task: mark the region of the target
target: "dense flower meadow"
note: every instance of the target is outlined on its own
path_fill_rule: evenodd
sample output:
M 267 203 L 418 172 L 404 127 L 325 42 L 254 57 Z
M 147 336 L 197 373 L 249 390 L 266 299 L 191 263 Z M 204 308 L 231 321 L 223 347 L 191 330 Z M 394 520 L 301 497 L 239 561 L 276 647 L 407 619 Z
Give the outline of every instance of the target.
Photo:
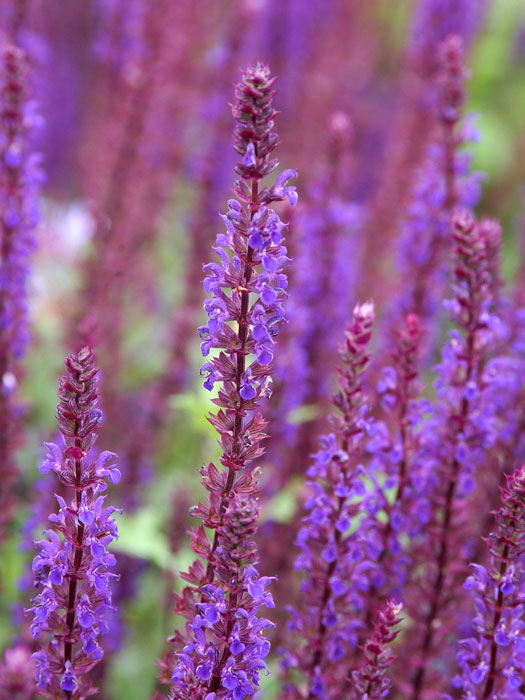
M 514 0 L 37 0 L 2 0 L 0 18 L 0 700 L 245 700 L 433 700 L 525 700 L 525 199 L 525 7 Z

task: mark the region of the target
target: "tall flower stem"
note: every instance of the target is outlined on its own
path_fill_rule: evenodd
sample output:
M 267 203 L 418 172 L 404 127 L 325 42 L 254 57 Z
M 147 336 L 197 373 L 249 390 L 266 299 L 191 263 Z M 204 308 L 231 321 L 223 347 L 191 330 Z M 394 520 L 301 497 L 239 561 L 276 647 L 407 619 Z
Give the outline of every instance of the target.
M 382 529 L 382 550 L 377 563 L 382 563 L 388 555 L 389 539 L 393 530 L 392 513 L 397 510 L 403 510 L 405 492 L 409 483 L 409 465 L 414 450 L 414 437 L 411 430 L 410 411 L 410 402 L 416 396 L 421 336 L 421 329 L 419 317 L 415 314 L 411 313 L 406 316 L 404 327 L 397 333 L 397 341 L 393 358 L 397 376 L 396 386 L 392 390 L 387 392 L 390 396 L 394 395 L 398 410 L 397 421 L 399 428 L 399 437 L 401 456 L 398 469 L 398 482 L 395 493 L 393 503 L 386 506 L 387 516 L 387 523 Z
M 304 455 L 315 451 L 320 428 L 319 416 L 295 425 L 289 418 L 302 406 L 313 406 L 320 415 L 327 411 L 333 382 L 333 373 L 326 368 L 335 368 L 337 360 L 337 343 L 344 329 L 357 278 L 358 238 L 355 233 L 363 218 L 361 207 L 346 200 L 352 166 L 351 158 L 352 126 L 346 114 L 340 112 L 333 115 L 327 127 L 328 133 L 327 153 L 319 180 L 310 190 L 308 199 L 294 217 L 292 224 L 294 267 L 291 283 L 294 291 L 289 304 L 289 321 L 281 349 L 276 358 L 277 396 L 270 422 L 272 433 L 277 436 L 268 455 L 268 462 L 273 472 L 267 485 L 274 493 L 303 469 Z
M 254 692 L 270 645 L 261 631 L 271 623 L 255 615 L 261 606 L 274 606 L 270 594 L 264 591 L 269 579 L 259 576 L 254 566 L 257 560 L 255 545 L 238 538 L 238 520 L 248 518 L 249 503 L 256 504 L 257 478 L 250 462 L 262 456 L 265 422 L 258 410 L 261 400 L 270 396 L 271 366 L 277 326 L 284 316 L 286 278 L 281 270 L 287 259 L 282 234 L 284 225 L 269 204 L 287 197 L 293 205 L 297 199 L 295 188 L 285 184 L 296 172 L 286 169 L 271 187 L 260 188 L 260 181 L 277 167 L 278 163 L 269 157 L 279 141 L 273 130 L 275 112 L 272 105 L 274 81 L 265 65 L 258 64 L 247 69 L 236 89 L 234 147 L 241 157 L 235 168 L 240 177 L 233 187 L 237 199 L 228 200 L 228 214 L 222 216 L 227 234 L 218 234 L 214 250 L 221 262 L 205 264 L 204 289 L 210 296 L 203 305 L 208 314 L 208 324 L 199 328 L 202 354 L 207 357 L 212 349 L 220 350 L 218 355 L 207 360 L 201 368 L 205 388 L 211 390 L 216 382 L 220 383 L 218 396 L 212 400 L 220 409 L 207 417 L 220 435 L 222 473 L 213 463 L 202 467 L 203 484 L 209 493 L 207 504 L 200 503 L 191 512 L 204 523 L 190 533 L 192 549 L 200 557 L 182 577 L 191 585 L 175 596 L 177 613 L 186 618 L 185 631 L 176 631 L 172 641 L 179 651 L 161 663 L 164 669 L 163 680 L 173 682 L 173 695 L 178 700 L 200 700 L 217 691 L 239 697 Z M 257 516 L 252 510 L 249 518 L 254 528 Z M 214 532 L 209 541 L 205 527 Z
M 311 494 L 306 503 L 307 512 L 297 538 L 301 553 L 296 560 L 294 568 L 304 570 L 306 575 L 301 584 L 302 594 L 301 607 L 292 611 L 292 618 L 288 626 L 290 633 L 282 663 L 285 671 L 298 667 L 306 679 L 301 686 L 286 682 L 286 692 L 308 700 L 320 695 L 327 698 L 341 697 L 337 686 L 345 680 L 348 657 L 356 640 L 354 629 L 360 625 L 356 611 L 364 603 L 359 592 L 369 566 L 365 543 L 357 533 L 347 534 L 359 506 L 352 499 L 361 492 L 359 457 L 364 436 L 370 428 L 361 376 L 369 361 L 368 346 L 374 314 L 372 305 L 368 303 L 356 307 L 346 330 L 338 368 L 340 389 L 333 399 L 336 410 L 331 417 L 335 432 L 320 438 L 320 448 L 308 473 Z
M 458 472 L 461 464 L 455 459 L 451 463 L 443 510 L 443 518 L 439 533 L 437 565 L 437 571 L 432 589 L 431 588 L 430 608 L 424 621 L 425 631 L 421 648 L 422 657 L 427 658 L 431 648 L 434 635 L 434 623 L 440 608 L 445 572 L 448 562 L 449 540 L 451 536 L 451 524 L 453 513 L 453 508 Z M 466 382 L 471 381 L 474 367 L 473 351 L 474 343 L 474 333 L 469 330 L 466 343 L 466 357 L 467 363 Z M 421 665 L 414 676 L 413 685 L 412 700 L 418 700 L 424 684 L 426 669 L 425 665 Z M 459 432 L 464 427 L 469 413 L 470 403 L 464 396 L 461 403 L 461 408 L 457 423 Z
M 460 157 L 459 148 L 464 145 L 464 136 L 458 128 L 462 115 L 461 110 L 465 100 L 464 84 L 467 72 L 463 64 L 463 45 L 460 36 L 449 35 L 438 48 L 438 57 L 439 67 L 437 79 L 439 88 L 438 109 L 438 119 L 440 130 L 436 150 L 426 167 L 441 170 L 437 174 L 443 181 L 443 189 L 438 210 L 428 212 L 431 226 L 425 263 L 411 266 L 411 299 L 407 311 L 413 312 L 424 318 L 429 314 L 429 280 L 437 266 L 437 262 L 442 260 L 444 251 L 448 248 L 446 235 L 453 210 L 460 203 L 461 193 L 458 181 Z M 421 179 L 427 178 L 435 201 L 436 182 L 431 182 L 433 176 L 422 169 Z
M 0 50 L 1 75 L 0 80 L 0 237 L 0 488 L 0 541 L 14 505 L 13 484 L 17 472 L 14 454 L 21 437 L 20 407 L 17 403 L 16 388 L 21 375 L 20 360 L 24 354 L 29 340 L 27 313 L 27 282 L 30 256 L 35 245 L 34 230 L 38 221 L 38 194 L 42 176 L 38 155 L 32 151 L 32 138 L 38 122 L 33 105 L 29 99 L 26 56 L 20 49 L 6 43 Z
M 486 568 L 477 564 L 472 564 L 473 572 L 465 581 L 464 588 L 474 592 L 476 614 L 473 622 L 474 636 L 460 641 L 460 649 L 457 656 L 462 673 L 454 679 L 454 685 L 463 690 L 462 699 L 487 700 L 492 697 L 519 698 L 523 689 L 523 613 L 525 586 L 525 567 L 523 561 L 525 546 L 525 468 L 523 466 L 507 477 L 506 487 L 501 489 L 501 505 L 495 516 L 495 527 L 485 540 L 490 553 L 490 565 Z
M 341 378 L 342 390 L 340 394 L 336 395 L 334 403 L 342 411 L 337 422 L 339 429 L 341 454 L 349 454 L 352 450 L 354 459 L 342 464 L 339 479 L 347 488 L 351 488 L 352 480 L 355 476 L 357 450 L 352 440 L 361 432 L 356 423 L 356 415 L 360 408 L 361 392 L 359 374 L 366 366 L 369 360 L 366 350 L 366 344 L 369 339 L 373 315 L 366 306 L 355 310 L 353 324 L 349 324 L 346 333 L 346 342 L 344 348 L 348 353 L 338 370 Z M 346 552 L 342 548 L 343 532 L 336 526 L 345 508 L 347 498 L 346 494 L 337 497 L 336 508 L 333 517 L 334 543 L 337 556 L 329 563 L 323 581 L 320 605 L 318 611 L 317 634 L 313 642 L 314 653 L 312 659 L 308 700 L 314 697 L 313 676 L 316 669 L 320 667 L 323 661 L 324 640 L 327 629 L 325 618 L 325 611 L 332 592 L 331 579 L 338 565 L 338 558 Z
M 424 687 L 436 632 L 436 621 L 441 615 L 444 596 L 450 584 L 445 582 L 450 562 L 450 549 L 454 517 L 463 488 L 459 482 L 463 466 L 466 444 L 476 447 L 476 429 L 473 423 L 482 387 L 482 371 L 487 355 L 487 340 L 490 336 L 487 329 L 488 309 L 491 300 L 486 246 L 481 229 L 466 211 L 455 215 L 452 226 L 455 251 L 455 299 L 452 303 L 453 318 L 464 332 L 464 338 L 455 338 L 451 346 L 456 358 L 446 370 L 454 378 L 450 390 L 449 406 L 443 415 L 445 435 L 448 446 L 440 472 L 440 477 L 444 483 L 444 490 L 437 488 L 437 493 L 432 496 L 433 508 L 440 515 L 432 526 L 432 548 L 435 555 L 435 567 L 427 594 L 429 606 L 422 622 L 422 636 L 418 654 L 421 660 L 412 680 L 411 699 L 419 700 Z
M 411 478 L 412 468 L 417 445 L 417 439 L 414 428 L 420 417 L 420 409 L 416 398 L 419 390 L 419 372 L 422 332 L 419 316 L 410 312 L 395 333 L 395 344 L 391 356 L 392 364 L 384 369 L 377 387 L 386 416 L 384 423 L 377 422 L 375 436 L 369 441 L 368 448 L 385 473 L 387 484 L 393 479 L 395 484 L 393 499 L 389 500 L 383 487 L 377 486 L 377 500 L 382 506 L 383 519 L 375 518 L 375 526 L 378 548 L 375 568 L 366 602 L 366 609 L 361 639 L 363 644 L 373 624 L 375 611 L 385 598 L 394 598 L 398 601 L 403 600 L 403 589 L 410 563 L 403 541 L 411 532 L 414 494 Z
M 49 644 L 34 654 L 38 692 L 51 700 L 78 700 L 94 692 L 86 675 L 104 656 L 98 641 L 99 636 L 107 631 L 107 617 L 112 608 L 109 582 L 118 577 L 107 570 L 115 564 L 115 558 L 105 550 L 109 542 L 117 537 L 116 524 L 111 516 L 115 509 L 110 507 L 103 508 L 106 480 L 116 484 L 120 478 L 119 470 L 107 464 L 114 453 L 101 452 L 94 462 L 88 458 L 96 438 L 96 431 L 103 415 L 97 407 L 97 369 L 93 361 L 92 351 L 87 347 L 66 359 L 67 374 L 61 378 L 59 389 L 58 420 L 64 443 L 64 450 L 54 444 L 47 444 L 48 455 L 40 468 L 41 473 L 55 472 L 63 486 L 75 492 L 70 503 L 57 494 L 59 512 L 48 516 L 55 528 L 43 531 L 47 538 L 38 542 L 39 552 L 33 562 L 35 587 L 41 591 L 32 601 L 34 605 L 30 611 L 34 617 L 31 629 L 35 639 L 45 632 Z

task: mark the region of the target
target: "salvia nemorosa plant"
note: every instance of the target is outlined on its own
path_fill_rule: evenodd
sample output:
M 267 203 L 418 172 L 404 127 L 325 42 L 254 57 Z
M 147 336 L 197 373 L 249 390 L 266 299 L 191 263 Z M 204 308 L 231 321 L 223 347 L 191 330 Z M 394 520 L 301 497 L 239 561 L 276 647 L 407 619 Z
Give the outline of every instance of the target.
M 474 533 L 467 507 L 476 483 L 475 467 L 482 468 L 484 454 L 495 437 L 491 406 L 485 405 L 486 377 L 483 371 L 489 357 L 494 327 L 497 320 L 493 315 L 489 267 L 483 230 L 467 210 L 454 214 L 452 225 L 454 269 L 453 298 L 447 302 L 456 329 L 451 331 L 444 347 L 436 383 L 437 399 L 430 418 L 424 425 L 414 469 L 413 477 L 419 486 L 413 507 L 423 528 L 421 538 L 414 537 L 415 561 L 420 567 L 420 578 L 414 577 L 405 601 L 407 609 L 415 624 L 413 661 L 416 665 L 408 694 L 414 700 L 420 699 L 428 683 L 436 683 L 436 678 L 429 673 L 433 668 L 432 660 L 443 653 L 438 644 L 446 634 L 454 635 L 457 617 L 451 615 L 453 602 L 457 603 L 457 583 L 468 562 L 467 546 Z M 417 579 L 417 589 L 412 588 Z
M 507 487 L 501 490 L 502 504 L 495 517 L 495 527 L 485 540 L 491 556 L 488 567 L 473 563 L 473 572 L 465 581 L 464 588 L 473 593 L 476 615 L 473 621 L 474 636 L 461 640 L 457 659 L 462 672 L 454 679 L 454 685 L 462 691 L 463 700 L 483 700 L 501 698 L 509 700 L 522 700 L 523 695 L 525 651 L 525 465 L 507 477 Z
M 259 63 L 245 71 L 236 87 L 234 146 L 241 158 L 234 167 L 239 177 L 234 186 L 235 199 L 228 200 L 228 213 L 222 216 L 226 231 L 217 235 L 215 250 L 220 262 L 205 264 L 204 287 L 209 296 L 204 305 L 209 323 L 199 329 L 202 353 L 207 358 L 212 350 L 220 351 L 204 363 L 201 370 L 205 388 L 211 390 L 219 383 L 218 396 L 212 400 L 220 409 L 208 417 L 220 436 L 222 472 L 212 462 L 201 469 L 204 484 L 209 493 L 208 501 L 193 508 L 193 514 L 204 522 L 191 533 L 192 550 L 200 557 L 182 577 L 190 584 L 176 599 L 176 612 L 186 619 L 185 629 L 174 634 L 175 654 L 168 662 L 173 698 L 230 698 L 237 700 L 254 693 L 269 650 L 269 643 L 263 632 L 272 623 L 256 615 L 261 607 L 273 606 L 271 594 L 265 590 L 270 578 L 260 576 L 256 568 L 257 554 L 249 535 L 255 532 L 257 517 L 257 474 L 251 463 L 262 455 L 265 422 L 258 409 L 262 400 L 271 394 L 271 365 L 278 324 L 284 320 L 283 302 L 286 296 L 286 277 L 281 269 L 288 260 L 283 242 L 284 225 L 271 205 L 287 197 L 293 205 L 297 199 L 295 188 L 285 185 L 296 171 L 285 170 L 271 187 L 260 187 L 261 180 L 277 168 L 278 162 L 271 156 L 279 140 L 274 128 L 273 86 L 275 82 L 267 67 Z M 213 532 L 212 541 L 208 538 L 205 527 Z
M 85 347 L 76 354 L 69 355 L 65 361 L 67 373 L 60 379 L 57 413 L 59 429 L 62 435 L 63 448 L 51 442 L 46 444 L 47 454 L 40 467 L 40 473 L 54 472 L 71 498 L 57 496 L 58 511 L 50 514 L 51 527 L 43 531 L 45 537 L 36 543 L 38 552 L 33 561 L 34 584 L 38 591 L 30 611 L 33 616 L 31 631 L 43 646 L 33 654 L 38 691 L 41 696 L 53 700 L 79 700 L 93 693 L 87 675 L 103 656 L 99 637 L 107 631 L 107 618 L 113 611 L 109 584 L 118 575 L 111 571 L 116 559 L 106 548 L 118 535 L 112 507 L 105 505 L 107 482 L 118 483 L 121 472 L 110 462 L 115 455 L 107 450 L 95 455 L 93 450 L 103 413 L 97 408 L 98 392 L 98 372 L 90 347 Z
M 397 308 L 393 320 L 393 328 L 397 325 L 399 315 L 411 312 L 418 314 L 425 326 L 428 318 L 434 319 L 439 310 L 439 305 L 447 279 L 450 219 L 454 209 L 460 206 L 470 208 L 474 205 L 479 197 L 479 174 L 469 174 L 470 155 L 464 151 L 465 144 L 472 139 L 473 127 L 462 118 L 462 110 L 466 97 L 464 85 L 467 73 L 464 63 L 462 39 L 456 35 L 450 35 L 439 45 L 437 53 L 438 69 L 435 79 L 437 91 L 435 102 L 435 135 L 432 143 L 428 146 L 423 164 L 418 170 L 412 196 L 399 245 L 399 265 L 403 278 L 403 285 L 399 295 L 395 300 Z
M 28 69 L 26 58 L 22 50 L 9 44 L 0 44 L 0 157 L 2 165 L 0 169 L 0 474 L 0 541 L 14 505 L 13 486 L 17 471 L 14 452 L 20 442 L 21 412 L 17 397 L 17 385 L 21 375 L 20 360 L 25 352 L 29 339 L 28 324 L 27 291 L 30 257 L 35 245 L 34 229 L 38 221 L 38 193 L 42 178 L 38 154 L 34 150 L 34 133 L 39 121 L 35 105 L 29 98 Z
M 245 700 L 368 700 L 385 696 L 398 700 L 525 700 L 524 484 L 525 438 L 525 267 L 517 260 L 525 242 L 512 229 L 523 161 L 519 137 L 507 129 L 520 105 L 517 88 L 504 112 L 500 98 L 522 72 L 525 34 L 518 20 L 511 36 L 498 22 L 480 26 L 488 0 L 418 0 L 401 3 L 336 0 L 232 0 L 228 1 L 148 0 L 3 0 L 0 7 L 0 607 L 10 604 L 18 579 L 19 603 L 0 617 L 0 686 L 0 700 L 121 700 Z M 51 438 L 38 480 L 33 483 L 30 452 L 50 430 L 46 385 L 52 373 L 54 339 L 75 337 L 78 321 L 82 332 L 77 348 L 97 343 L 98 376 L 89 348 L 69 357 L 58 409 L 61 438 Z M 35 96 L 44 119 L 37 146 L 49 159 L 38 253 L 30 260 L 41 177 L 35 147 Z M 119 454 L 122 487 L 111 487 L 111 505 L 125 507 L 119 543 L 105 484 L 119 479 L 108 453 L 96 450 L 95 435 Z M 201 470 L 206 497 L 190 511 L 193 453 L 215 450 Z M 235 160 L 238 178 L 209 262 L 219 203 L 225 201 Z M 231 149 L 230 85 L 238 65 L 251 65 L 236 86 L 235 149 Z M 478 108 L 491 136 L 478 151 L 470 104 Z M 275 111 L 279 110 L 284 173 L 275 173 Z M 482 62 L 487 45 L 490 68 L 474 77 L 468 98 L 466 65 Z M 302 167 L 303 197 L 287 184 L 290 164 Z M 153 659 L 173 628 L 157 686 Z M 471 152 L 487 171 L 482 199 L 478 195 L 479 176 L 471 171 Z M 201 387 L 194 366 L 198 325 L 204 358 Z M 97 406 L 97 376 L 104 381 L 104 420 Z M 207 425 L 199 401 L 215 403 Z M 21 560 L 37 539 L 33 566 Z M 277 95 L 266 61 L 280 74 Z M 498 74 L 502 52 L 509 55 L 508 71 Z M 374 301 L 358 306 L 345 331 L 356 297 Z M 289 282 L 282 271 L 290 256 L 294 260 Z M 184 531 L 193 517 L 198 518 L 187 544 Z M 492 3 L 499 14 L 517 3 Z M 29 335 L 26 306 L 37 323 Z M 484 89 L 490 94 L 490 113 L 483 104 Z M 499 41 L 485 41 L 496 26 Z M 482 40 L 468 56 L 479 31 Z M 343 339 L 337 374 L 337 345 Z
M 362 478 L 363 472 L 360 457 L 366 435 L 373 431 L 373 419 L 369 416 L 361 376 L 370 359 L 368 348 L 374 316 L 373 304 L 367 303 L 355 307 L 352 320 L 348 325 L 340 352 L 338 371 L 340 388 L 332 400 L 336 410 L 331 417 L 334 432 L 320 437 L 320 448 L 307 472 L 310 495 L 305 504 L 307 512 L 297 538 L 297 544 L 301 551 L 294 565 L 304 574 L 301 586 L 300 608 L 291 610 L 287 648 L 283 653 L 283 667 L 287 674 L 285 696 L 292 698 L 339 698 L 350 670 L 348 666 L 350 655 L 357 642 L 357 633 L 361 623 L 356 612 L 364 607 L 372 556 L 373 542 L 367 542 L 361 531 L 354 527 L 359 508 L 356 498 L 363 495 L 365 489 Z M 293 679 L 296 672 L 300 673 L 299 680 Z

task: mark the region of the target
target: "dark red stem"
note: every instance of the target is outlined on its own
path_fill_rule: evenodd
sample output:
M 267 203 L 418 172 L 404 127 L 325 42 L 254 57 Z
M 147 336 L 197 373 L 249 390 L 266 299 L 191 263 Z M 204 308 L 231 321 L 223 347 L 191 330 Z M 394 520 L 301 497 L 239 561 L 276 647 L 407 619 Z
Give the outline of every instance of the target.
M 73 571 L 68 573 L 69 579 L 68 602 L 66 621 L 66 633 L 64 645 L 64 662 L 68 661 L 72 662 L 73 650 L 73 636 L 75 624 L 76 612 L 76 600 L 78 573 L 82 563 L 83 551 L 84 524 L 79 521 L 77 525 L 77 533 L 74 552 L 73 567 Z M 82 487 L 80 482 L 82 473 L 82 459 L 75 459 L 75 496 L 77 512 L 80 510 L 81 503 Z M 81 450 L 82 442 L 79 438 L 75 438 L 75 446 Z M 72 696 L 72 691 L 65 691 L 66 700 L 70 700 Z M 75 433 L 78 432 L 79 425 L 77 421 L 75 423 Z
M 505 543 L 500 563 L 498 595 L 494 613 L 494 617 L 491 635 L 490 665 L 486 683 L 482 697 L 482 700 L 487 700 L 490 696 L 494 687 L 497 673 L 497 662 L 498 646 L 496 642 L 494 633 L 500 621 L 503 607 L 503 594 L 501 582 L 508 568 L 508 559 L 509 545 Z M 517 515 L 516 509 L 513 510 Z

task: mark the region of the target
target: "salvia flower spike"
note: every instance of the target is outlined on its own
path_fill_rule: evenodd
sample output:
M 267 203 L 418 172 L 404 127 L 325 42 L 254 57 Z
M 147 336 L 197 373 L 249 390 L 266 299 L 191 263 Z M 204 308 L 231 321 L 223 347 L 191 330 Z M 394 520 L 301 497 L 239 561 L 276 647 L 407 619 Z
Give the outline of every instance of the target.
M 313 420 L 297 423 L 289 418 L 303 405 L 322 405 L 331 394 L 333 382 L 333 371 L 337 358 L 337 346 L 347 320 L 358 277 L 359 238 L 356 234 L 363 224 L 364 212 L 359 204 L 346 202 L 349 165 L 351 158 L 351 123 L 345 113 L 337 112 L 330 119 L 326 161 L 319 181 L 310 189 L 308 198 L 294 215 L 291 236 L 295 243 L 293 274 L 291 282 L 294 291 L 289 301 L 287 310 L 289 323 L 285 339 L 276 359 L 275 376 L 279 398 L 272 407 L 271 428 L 274 438 L 268 457 L 273 473 L 267 485 L 274 490 L 283 486 L 293 475 L 304 471 L 304 455 L 315 451 L 317 436 Z
M 257 684 L 260 671 L 266 668 L 264 660 L 270 649 L 269 641 L 264 635 L 264 630 L 272 625 L 268 620 L 255 616 L 261 607 L 274 607 L 272 595 L 265 589 L 272 579 L 268 577 L 260 577 L 254 565 L 257 561 L 256 545 L 253 539 L 257 529 L 258 503 L 252 492 L 245 495 L 234 494 L 224 514 L 223 524 L 218 530 L 218 544 L 216 550 L 216 579 L 214 584 L 205 584 L 202 588 L 202 602 L 198 604 L 198 613 L 192 621 L 192 636 L 178 657 L 178 663 L 172 675 L 175 698 L 207 698 L 220 697 L 236 699 L 252 695 Z
M 462 116 L 462 108 L 466 98 L 464 84 L 468 73 L 464 65 L 463 46 L 460 37 L 450 34 L 437 49 L 438 63 L 437 81 L 439 94 L 435 108 L 436 133 L 417 176 L 399 244 L 398 256 L 403 282 L 393 315 L 393 327 L 397 326 L 400 315 L 413 312 L 420 316 L 422 324 L 428 335 L 428 322 L 437 314 L 447 281 L 450 220 L 454 209 L 460 207 L 473 208 L 479 197 L 479 173 L 470 173 L 471 156 L 464 148 L 474 136 L 474 130 Z
M 40 468 L 40 473 L 54 472 L 64 488 L 73 491 L 72 499 L 57 496 L 59 511 L 48 516 L 53 526 L 44 531 L 45 538 L 36 543 L 38 552 L 33 561 L 34 583 L 39 592 L 33 600 L 31 629 L 34 638 L 47 639 L 47 644 L 34 654 L 38 690 L 42 696 L 51 700 L 80 700 L 93 692 L 85 675 L 104 656 L 98 638 L 108 630 L 107 619 L 112 610 L 110 583 L 117 575 L 111 571 L 117 560 L 106 548 L 118 536 L 117 527 L 112 515 L 115 509 L 105 505 L 107 482 L 116 483 L 120 480 L 120 471 L 110 463 L 115 454 L 105 451 L 93 456 L 92 451 L 103 414 L 97 407 L 97 371 L 91 349 L 85 346 L 79 353 L 68 356 L 65 362 L 67 371 L 60 381 L 57 414 L 64 447 L 48 443 L 46 457 Z
M 332 416 L 334 432 L 320 438 L 320 449 L 308 471 L 311 495 L 306 504 L 307 514 L 296 539 L 301 552 L 296 560 L 295 568 L 305 573 L 301 586 L 301 608 L 292 610 L 288 648 L 283 654 L 282 664 L 285 671 L 299 667 L 304 677 L 304 685 L 286 684 L 287 697 L 314 698 L 339 698 L 348 668 L 348 655 L 356 643 L 356 631 L 360 624 L 356 611 L 363 608 L 370 563 L 367 559 L 367 544 L 355 533 L 347 534 L 358 511 L 354 496 L 364 494 L 359 457 L 366 433 L 372 431 L 372 419 L 368 416 L 361 376 L 370 359 L 368 348 L 374 316 L 373 304 L 366 303 L 355 307 L 352 320 L 347 326 L 338 369 L 340 389 L 332 400 L 337 410 Z
M 2 333 L 6 335 L 6 341 L 2 343 L 2 354 L 7 353 L 11 361 L 23 355 L 29 339 L 27 323 L 27 280 L 29 269 L 28 261 L 35 245 L 34 230 L 39 218 L 38 205 L 39 187 L 43 178 L 39 154 L 33 151 L 34 133 L 41 122 L 34 103 L 29 97 L 26 57 L 20 49 L 7 44 L 1 50 L 2 76 L 0 87 L 0 155 L 2 159 L 2 169 L 0 173 L 1 252 L 0 263 L 0 318 Z
M 474 594 L 476 615 L 473 621 L 474 636 L 461 640 L 458 658 L 461 674 L 454 679 L 454 685 L 462 690 L 462 699 L 467 700 L 484 700 L 498 698 L 509 700 L 523 700 L 523 671 L 525 662 L 525 465 L 507 477 L 507 488 L 502 489 L 502 506 L 496 514 L 496 526 L 485 541 L 491 554 L 488 568 L 478 564 L 472 564 L 473 571 L 463 586 Z
M 449 340 L 445 345 L 436 383 L 438 398 L 434 414 L 423 426 L 419 453 L 415 459 L 424 474 L 413 477 L 420 482 L 420 497 L 417 504 L 423 534 L 419 547 L 419 557 L 427 576 L 419 581 L 419 593 L 405 600 L 409 614 L 418 621 L 419 635 L 414 635 L 414 655 L 418 667 L 412 679 L 411 700 L 418 700 L 422 697 L 438 646 L 438 640 L 457 623 L 450 619 L 452 591 L 463 567 L 467 566 L 465 545 L 473 526 L 465 518 L 467 504 L 474 488 L 474 468 L 482 462 L 493 431 L 492 406 L 485 405 L 486 379 L 482 371 L 489 356 L 494 335 L 492 330 L 498 320 L 492 312 L 491 276 L 489 270 L 484 232 L 467 210 L 454 213 L 452 224 L 454 267 L 453 298 L 446 303 L 457 329 L 450 332 Z
M 417 493 L 411 481 L 414 459 L 418 444 L 416 431 L 426 404 L 417 398 L 420 390 L 419 374 L 422 338 L 422 331 L 419 316 L 410 312 L 395 333 L 394 345 L 391 354 L 392 364 L 384 368 L 377 384 L 377 389 L 386 418 L 385 422 L 376 421 L 374 434 L 367 443 L 367 449 L 371 456 L 370 473 L 384 473 L 386 478 L 383 484 L 376 483 L 376 488 L 370 487 L 365 502 L 365 508 L 370 504 L 371 516 L 375 518 L 374 529 L 379 540 L 379 548 L 372 581 L 372 586 L 367 599 L 367 621 L 371 623 L 373 612 L 378 605 L 378 601 L 388 597 L 402 598 L 404 585 L 411 562 L 403 542 L 410 537 L 413 527 L 413 514 Z M 385 491 L 394 487 L 393 497 L 389 500 Z M 383 513 L 387 517 L 379 518 L 379 513 Z
M 6 44 L 0 48 L 0 237 L 0 481 L 0 540 L 14 506 L 13 483 L 16 473 L 16 466 L 13 454 L 20 440 L 19 407 L 16 400 L 16 389 L 20 374 L 20 360 L 26 349 L 29 337 L 27 315 L 27 285 L 30 257 L 35 245 L 34 230 L 38 222 L 38 197 L 42 176 L 38 154 L 33 151 L 32 137 L 39 122 L 34 103 L 29 99 L 26 58 L 19 48 Z
M 215 250 L 220 262 L 205 264 L 204 288 L 208 295 L 204 308 L 208 315 L 208 325 L 199 328 L 202 354 L 207 358 L 212 350 L 219 353 L 205 362 L 201 369 L 205 388 L 211 390 L 219 383 L 218 397 L 211 400 L 220 408 L 208 418 L 220 435 L 222 473 L 213 463 L 202 467 L 203 482 L 209 493 L 208 502 L 195 507 L 192 513 L 204 523 L 192 533 L 192 548 L 206 563 L 197 560 L 183 578 L 191 584 L 177 597 L 176 611 L 187 619 L 184 633 L 176 632 L 173 641 L 180 651 L 164 664 L 164 680 L 172 679 L 174 699 L 230 698 L 239 700 L 255 691 L 269 645 L 262 632 L 270 623 L 254 616 L 259 607 L 273 605 L 270 595 L 263 590 L 270 579 L 257 575 L 255 551 L 239 539 L 240 521 L 254 529 L 257 515 L 249 501 L 255 498 L 257 484 L 251 463 L 263 454 L 262 441 L 266 424 L 258 410 L 261 401 L 271 395 L 271 366 L 278 327 L 283 320 L 287 281 L 282 269 L 288 259 L 283 240 L 284 225 L 270 205 L 287 198 L 292 205 L 297 202 L 297 192 L 286 182 L 297 173 L 287 169 L 278 176 L 274 185 L 260 188 L 260 180 L 275 170 L 278 164 L 271 156 L 278 142 L 277 134 L 273 131 L 275 111 L 272 105 L 274 79 L 267 67 L 259 63 L 244 72 L 236 89 L 234 145 L 241 158 L 234 167 L 239 176 L 234 188 L 236 199 L 229 200 L 227 214 L 222 216 L 226 231 L 217 235 Z M 213 540 L 209 542 L 204 526 L 214 531 Z

